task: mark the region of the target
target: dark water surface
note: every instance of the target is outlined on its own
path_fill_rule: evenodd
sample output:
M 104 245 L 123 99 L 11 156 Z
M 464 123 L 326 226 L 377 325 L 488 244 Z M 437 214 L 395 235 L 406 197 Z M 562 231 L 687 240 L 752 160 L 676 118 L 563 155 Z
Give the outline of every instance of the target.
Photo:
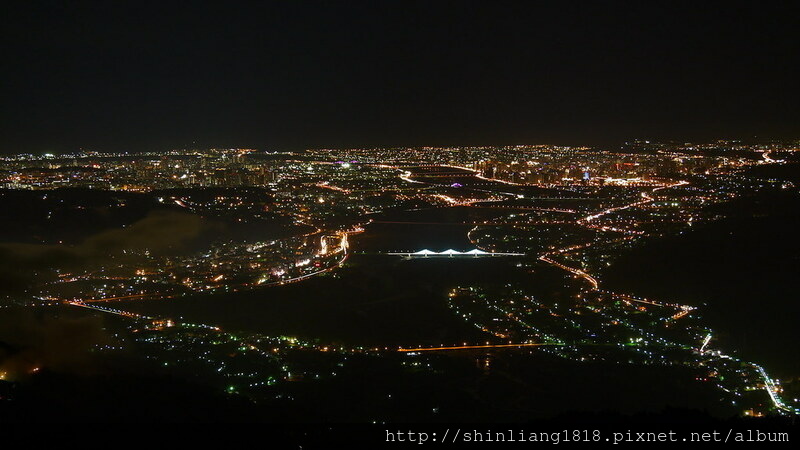
M 441 251 L 450 248 L 464 251 L 472 248 L 465 235 L 472 226 L 459 224 L 477 218 L 466 208 L 444 208 L 403 213 L 403 222 L 417 221 L 422 223 L 376 223 L 367 226 L 367 232 L 351 237 L 351 255 L 342 269 L 299 283 L 244 292 L 193 296 L 169 300 L 133 301 L 120 304 L 124 309 L 154 315 L 163 315 L 222 326 L 226 329 L 305 337 L 356 345 L 423 345 L 486 340 L 486 335 L 454 316 L 447 307 L 447 294 L 453 286 L 475 283 L 496 283 L 511 278 L 530 278 L 528 272 L 518 267 L 519 257 L 476 258 L 472 257 L 407 259 L 403 257 L 379 254 L 387 251 L 429 249 Z M 394 217 L 375 218 L 392 222 Z

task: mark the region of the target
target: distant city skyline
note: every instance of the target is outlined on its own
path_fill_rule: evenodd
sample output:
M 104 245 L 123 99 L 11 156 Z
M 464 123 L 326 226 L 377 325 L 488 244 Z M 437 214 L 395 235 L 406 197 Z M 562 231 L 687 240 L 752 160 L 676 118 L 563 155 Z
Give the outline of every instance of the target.
M 609 151 L 613 152 L 622 151 L 629 152 L 662 146 L 672 148 L 679 147 L 687 150 L 693 146 L 698 149 L 723 148 L 734 149 L 739 147 L 750 150 L 754 146 L 785 145 L 800 144 L 800 138 L 779 138 L 763 136 L 748 138 L 714 138 L 706 140 L 670 139 L 657 139 L 637 138 L 609 144 L 589 145 L 591 144 L 573 145 L 555 142 L 531 142 L 508 144 L 493 143 L 468 145 L 454 144 L 429 145 L 361 146 L 326 146 L 295 148 L 261 148 L 241 147 L 229 145 L 209 146 L 192 145 L 181 147 L 150 149 L 122 150 L 91 148 L 78 148 L 60 151 L 44 151 L 40 152 L 22 151 L 0 153 L 0 158 L 24 157 L 29 158 L 68 158 L 76 156 L 104 155 L 108 156 L 117 155 L 162 154 L 166 156 L 174 153 L 234 150 L 239 151 L 282 154 L 280 153 L 302 153 L 328 150 L 345 151 L 353 150 L 368 151 L 372 150 L 376 151 L 406 149 L 423 150 L 459 149 L 526 148 L 540 147 L 545 148 L 567 148 L 598 152 Z

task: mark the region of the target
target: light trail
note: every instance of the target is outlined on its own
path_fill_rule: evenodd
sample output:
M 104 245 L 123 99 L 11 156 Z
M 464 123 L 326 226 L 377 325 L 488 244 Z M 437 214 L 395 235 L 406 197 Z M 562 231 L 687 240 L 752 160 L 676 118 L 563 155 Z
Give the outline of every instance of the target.
M 567 266 L 549 258 L 545 255 L 542 255 L 539 259 L 550 264 L 572 273 L 577 276 L 582 278 L 591 284 L 594 290 L 598 290 L 599 283 L 597 279 L 590 275 L 585 271 Z
M 414 180 L 411 177 L 412 173 L 410 171 L 406 171 L 401 174 L 400 175 L 400 179 L 407 182 L 417 184 L 428 184 L 420 181 Z
M 70 305 L 98 311 L 130 318 L 142 319 L 146 319 L 150 320 L 154 318 L 147 316 L 136 313 L 105 307 L 94 305 L 87 304 L 82 301 L 67 301 L 66 304 Z
M 148 294 L 139 294 L 124 296 L 110 297 L 95 299 L 90 299 L 84 300 L 87 302 L 102 302 L 116 300 L 122 300 L 127 299 L 140 298 L 152 296 L 156 296 L 159 294 L 152 293 Z
M 563 346 L 567 344 L 559 343 L 519 343 L 513 344 L 496 344 L 474 345 L 449 346 L 437 347 L 418 348 L 414 349 L 410 348 L 398 348 L 397 352 L 411 352 L 434 351 L 444 351 L 463 350 L 474 349 L 497 348 L 527 347 L 548 346 Z
M 699 350 L 700 353 L 704 353 L 705 349 L 712 337 L 712 335 L 710 332 L 706 337 L 704 341 Z
M 352 193 L 352 191 L 338 186 L 328 184 L 328 182 L 321 182 L 316 184 L 315 185 L 315 186 L 321 188 L 331 190 L 348 194 Z

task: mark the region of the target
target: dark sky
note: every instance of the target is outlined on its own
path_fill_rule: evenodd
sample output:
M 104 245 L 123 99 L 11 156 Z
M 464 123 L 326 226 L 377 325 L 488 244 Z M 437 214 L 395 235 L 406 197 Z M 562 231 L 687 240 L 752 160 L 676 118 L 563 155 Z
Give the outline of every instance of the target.
M 724 137 L 800 138 L 799 2 L 605 2 L 408 1 L 248 2 L 230 0 L 222 3 L 179 1 L 141 2 L 4 2 L 2 7 L 0 153 L 60 151 L 79 149 L 128 151 L 211 146 L 289 149 L 316 147 L 545 143 L 605 145 L 636 137 L 700 140 Z

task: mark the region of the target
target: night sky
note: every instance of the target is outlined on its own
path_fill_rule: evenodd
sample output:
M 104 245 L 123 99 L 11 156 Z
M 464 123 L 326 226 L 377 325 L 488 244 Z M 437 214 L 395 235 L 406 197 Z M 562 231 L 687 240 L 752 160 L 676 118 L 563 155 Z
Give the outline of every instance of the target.
M 551 2 L 450 2 L 433 1 L 225 2 L 7 2 L 2 5 L 0 153 L 69 152 L 80 148 L 102 151 L 132 151 L 195 147 L 248 147 L 275 150 L 327 147 L 549 143 L 610 146 L 632 138 L 695 140 L 762 137 L 800 138 L 798 2 Z

